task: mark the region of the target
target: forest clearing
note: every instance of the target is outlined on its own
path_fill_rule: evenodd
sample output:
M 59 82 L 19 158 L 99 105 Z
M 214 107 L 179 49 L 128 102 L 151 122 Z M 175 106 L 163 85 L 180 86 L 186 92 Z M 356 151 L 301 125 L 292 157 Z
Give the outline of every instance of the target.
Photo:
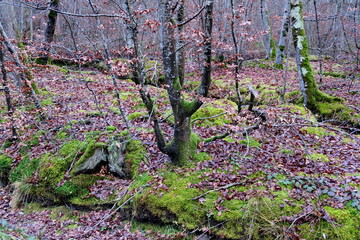
M 360 235 L 360 113 L 359 24 L 344 21 L 347 27 L 332 30 L 346 34 L 334 51 L 325 47 L 326 34 L 317 32 L 303 19 L 317 17 L 317 12 L 305 5 L 304 16 L 302 0 L 278 1 L 279 10 L 262 11 L 271 1 L 228 1 L 222 8 L 217 1 L 145 1 L 148 5 L 138 1 L 81 1 L 77 7 L 82 10 L 70 14 L 70 1 L 20 1 L 24 10 L 11 1 L 0 1 L 0 7 L 7 10 L 7 15 L 0 11 L 0 65 L 1 69 L 0 110 L 0 239 L 291 239 L 357 239 Z M 32 15 L 31 30 L 15 33 L 10 26 L 11 12 L 29 11 Z M 349 8 L 349 20 L 359 21 L 358 1 L 347 1 L 338 11 Z M 319 7 L 330 16 L 330 3 L 318 0 Z M 276 33 L 282 29 L 288 23 L 285 44 Z M 118 41 L 113 18 L 121 25 L 122 39 Z M 228 14 L 224 23 L 219 15 L 223 9 Z M 46 20 L 46 24 L 37 24 L 37 15 Z M 228 39 L 222 43 L 220 25 Z M 261 20 L 265 15 L 276 22 Z M 305 27 L 312 35 L 305 35 Z

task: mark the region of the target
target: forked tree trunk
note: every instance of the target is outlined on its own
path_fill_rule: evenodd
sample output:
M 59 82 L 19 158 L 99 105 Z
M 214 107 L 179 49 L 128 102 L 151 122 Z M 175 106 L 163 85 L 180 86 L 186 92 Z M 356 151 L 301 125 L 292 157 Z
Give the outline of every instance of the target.
M 169 155 L 173 163 L 180 165 L 188 161 L 191 155 L 191 151 L 195 148 L 192 145 L 192 137 L 191 116 L 199 109 L 202 104 L 202 102 L 197 99 L 190 102 L 185 99 L 181 92 L 182 89 L 178 73 L 176 62 L 176 44 L 174 31 L 175 27 L 173 24 L 171 13 L 171 5 L 169 0 L 160 0 L 159 4 L 161 20 L 161 31 L 162 51 L 165 80 L 168 94 L 174 117 L 174 129 L 173 138 L 170 143 L 164 147 L 162 146 L 159 148 L 164 152 Z
M 289 29 L 289 19 L 290 21 L 289 15 L 289 11 L 290 5 L 289 0 L 286 0 L 285 5 L 283 16 L 281 32 L 280 31 L 279 41 L 277 49 L 276 56 L 275 60 L 274 67 L 281 69 L 283 69 L 283 60 L 285 56 L 286 41 Z
M 292 32 L 296 57 L 297 65 L 299 76 L 300 86 L 302 94 L 305 107 L 309 108 L 311 111 L 316 112 L 319 110 L 318 107 L 319 102 L 330 102 L 334 100 L 334 98 L 320 91 L 316 85 L 311 66 L 309 59 L 309 48 L 306 36 L 304 25 L 303 15 L 302 8 L 302 2 L 299 0 L 291 0 L 290 13 L 292 25 Z

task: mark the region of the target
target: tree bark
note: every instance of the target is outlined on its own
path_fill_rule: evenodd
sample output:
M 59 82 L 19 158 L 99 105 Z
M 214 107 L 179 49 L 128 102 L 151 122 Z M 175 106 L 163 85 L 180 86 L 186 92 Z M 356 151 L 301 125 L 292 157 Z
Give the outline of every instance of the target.
M 17 139 L 18 139 L 18 134 L 15 127 L 13 123 L 14 122 L 12 116 L 14 110 L 12 105 L 11 100 L 10 89 L 9 89 L 7 81 L 8 81 L 7 77 L 7 73 L 4 62 L 5 62 L 4 53 L 4 47 L 2 42 L 0 40 L 0 63 L 1 67 L 3 91 L 5 92 L 5 96 L 7 109 L 7 114 L 10 118 L 10 120 L 12 123 L 10 127 L 11 129 L 12 136 L 10 140 L 13 141 Z
M 184 25 L 179 25 L 178 28 L 178 36 L 179 34 L 178 41 L 177 62 L 178 66 L 178 70 L 179 78 L 181 86 L 183 86 L 185 79 L 185 52 L 184 43 L 185 45 L 184 36 Z M 179 4 L 177 16 L 177 21 L 178 23 L 182 23 L 185 19 L 185 0 L 181 0 Z
M 294 43 L 297 65 L 299 76 L 300 86 L 304 102 L 304 106 L 308 108 L 314 112 L 318 112 L 318 106 L 319 102 L 330 102 L 334 100 L 334 98 L 320 91 L 316 85 L 311 66 L 309 59 L 309 48 L 306 36 L 304 25 L 303 15 L 302 8 L 302 2 L 299 0 L 291 0 L 290 11 L 291 20 L 292 24 L 292 32 Z
M 176 64 L 176 44 L 174 32 L 175 28 L 174 22 L 171 15 L 171 8 L 169 0 L 159 0 L 159 5 L 161 20 L 161 35 L 162 51 L 165 80 L 168 94 L 174 117 L 174 132 L 172 141 L 161 150 L 169 156 L 174 164 L 181 165 L 188 161 L 191 155 L 192 150 L 196 147 L 197 143 L 194 143 L 192 134 L 191 121 L 191 115 L 197 111 L 203 103 L 197 99 L 187 102 L 181 92 L 182 88 L 179 80 L 178 71 Z
M 208 96 L 209 88 L 211 84 L 211 61 L 212 53 L 211 55 L 212 47 L 212 39 L 213 17 L 213 0 L 207 0 L 205 9 L 204 24 L 204 28 L 203 57 L 204 61 L 202 69 L 202 80 L 201 85 L 199 89 L 199 95 L 206 97 Z
M 235 64 L 234 75 L 235 81 L 235 88 L 237 96 L 237 100 L 238 112 L 239 114 L 242 110 L 242 100 L 240 92 L 239 79 L 238 75 L 239 73 L 240 64 L 239 57 L 239 49 L 237 40 L 235 32 L 235 25 L 234 27 L 235 21 L 235 10 L 234 1 L 232 0 L 230 0 L 231 10 L 232 10 L 231 27 L 231 31 L 233 43 L 235 51 Z
M 285 54 L 284 55 L 285 51 L 286 41 L 289 29 L 289 19 L 290 21 L 289 15 L 289 11 L 290 5 L 289 0 L 286 0 L 286 1 L 284 9 L 282 24 L 282 26 L 279 39 L 274 66 L 275 67 L 281 69 L 283 69 L 283 61 Z
M 265 39 L 263 40 L 266 53 L 266 59 L 270 59 L 271 55 L 272 48 L 271 47 L 271 34 L 268 17 L 268 12 L 266 6 L 265 0 L 261 0 L 260 3 L 260 7 L 262 23 L 264 31 L 266 31 L 266 32 L 263 37 Z
M 60 0 L 52 0 L 49 5 L 50 10 L 49 10 L 46 28 L 45 30 L 44 41 L 45 43 L 44 52 L 40 58 L 39 63 L 43 64 L 47 64 L 49 58 L 51 47 L 52 46 L 50 46 L 54 39 L 54 36 L 56 27 L 56 23 L 58 14 L 56 10 L 58 10 Z

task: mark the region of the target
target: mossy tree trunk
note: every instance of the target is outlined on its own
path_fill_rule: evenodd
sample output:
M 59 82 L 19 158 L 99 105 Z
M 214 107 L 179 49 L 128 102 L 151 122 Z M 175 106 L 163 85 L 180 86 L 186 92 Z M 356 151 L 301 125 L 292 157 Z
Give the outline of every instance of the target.
M 285 53 L 286 41 L 288 35 L 289 27 L 289 11 L 290 5 L 289 0 L 286 0 L 285 5 L 282 23 L 282 26 L 279 38 L 279 41 L 276 53 L 275 64 L 274 62 L 274 67 L 281 69 L 283 69 L 283 60 L 285 56 L 284 51 Z
M 61 0 L 53 0 L 49 3 L 49 7 L 50 9 L 48 15 L 47 23 L 45 31 L 44 40 L 45 43 L 44 52 L 41 56 L 38 62 L 42 64 L 47 64 L 49 58 L 50 52 L 51 47 L 50 46 L 54 39 L 55 32 L 57 19 L 58 14 L 57 11 L 59 7 L 60 1 Z
M 309 59 L 309 48 L 306 36 L 304 25 L 302 6 L 302 2 L 299 0 L 291 0 L 290 11 L 291 20 L 292 24 L 292 32 L 296 57 L 297 65 L 299 76 L 300 86 L 304 102 L 304 106 L 308 108 L 314 112 L 318 112 L 318 104 L 321 102 L 330 102 L 336 99 L 320 91 L 316 85 L 311 66 Z
M 165 144 L 165 141 L 158 143 L 160 150 L 169 155 L 173 163 L 181 165 L 189 160 L 191 152 L 191 137 L 192 133 L 191 122 L 191 116 L 199 109 L 202 104 L 200 100 L 196 99 L 192 101 L 187 101 L 181 92 L 182 88 L 178 74 L 178 71 L 176 59 L 176 45 L 174 28 L 175 29 L 174 23 L 171 12 L 171 1 L 167 0 L 159 0 L 159 6 L 162 26 L 161 29 L 162 53 L 165 79 L 168 94 L 174 117 L 174 129 L 173 138 L 170 143 Z

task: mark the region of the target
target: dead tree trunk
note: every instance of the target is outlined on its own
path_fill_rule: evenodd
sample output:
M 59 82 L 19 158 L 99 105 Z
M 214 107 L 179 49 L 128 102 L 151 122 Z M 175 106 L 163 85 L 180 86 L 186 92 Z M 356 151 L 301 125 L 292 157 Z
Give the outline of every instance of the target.
M 283 69 L 283 61 L 285 54 L 286 39 L 287 39 L 289 28 L 289 19 L 290 21 L 289 15 L 289 11 L 290 5 L 289 0 L 287 0 L 285 4 L 284 13 L 283 15 L 282 26 L 279 39 L 274 66 L 275 67 L 281 69 Z
M 10 89 L 9 89 L 7 81 L 8 81 L 7 77 L 7 73 L 4 62 L 5 62 L 4 53 L 4 46 L 2 43 L 2 41 L 0 41 L 0 62 L 2 77 L 2 84 L 3 88 L 2 90 L 4 91 L 5 95 L 7 110 L 7 114 L 9 117 L 11 122 L 12 122 L 10 127 L 11 129 L 12 137 L 11 135 L 10 141 L 14 141 L 14 140 L 18 139 L 18 134 L 15 127 L 13 123 L 12 115 L 14 110 L 12 104 L 11 105 L 11 100 Z
M 36 84 L 34 83 L 29 83 L 29 81 L 32 77 L 30 72 L 21 62 L 15 49 L 12 44 L 9 40 L 6 33 L 3 28 L 2 24 L 0 22 L 0 34 L 3 38 L 4 43 L 9 52 L 13 55 L 15 62 L 15 63 L 21 70 L 19 74 L 21 82 L 20 86 L 21 90 L 25 97 L 32 99 L 36 108 L 40 110 L 40 116 L 43 120 L 44 117 L 42 108 L 39 100 L 36 94 Z

